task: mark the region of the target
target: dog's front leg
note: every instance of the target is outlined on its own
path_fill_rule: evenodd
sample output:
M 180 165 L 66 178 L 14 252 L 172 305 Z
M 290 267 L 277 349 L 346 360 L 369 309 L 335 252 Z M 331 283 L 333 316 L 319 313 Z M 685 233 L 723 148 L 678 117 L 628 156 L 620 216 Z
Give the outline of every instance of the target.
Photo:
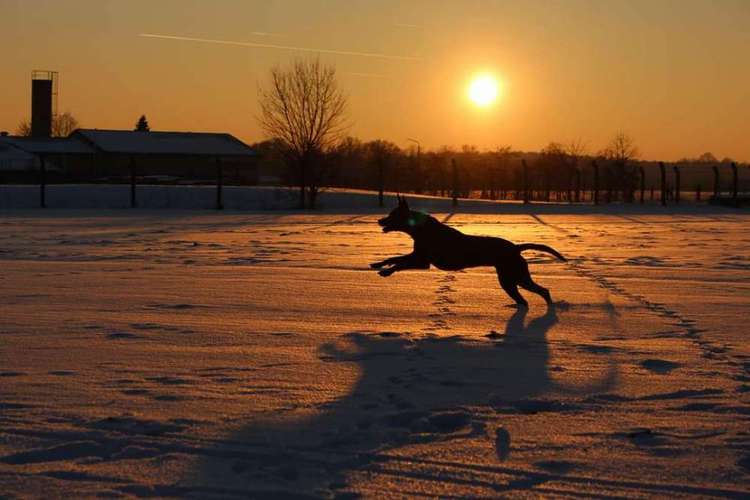
M 400 261 L 396 264 L 386 269 L 381 269 L 378 273 L 380 276 L 387 277 L 398 271 L 413 269 L 429 269 L 430 265 L 428 261 L 419 258 L 413 255 L 403 257 L 409 257 Z
M 393 265 L 397 265 L 404 261 L 405 259 L 409 259 L 411 256 L 411 254 L 408 255 L 392 257 L 379 262 L 377 262 L 370 264 L 370 267 L 374 269 L 379 269 L 385 266 Z
M 404 269 L 398 265 L 394 265 L 394 266 L 384 269 L 380 269 L 378 272 L 379 275 L 383 277 L 387 277 L 391 275 L 397 271 Z

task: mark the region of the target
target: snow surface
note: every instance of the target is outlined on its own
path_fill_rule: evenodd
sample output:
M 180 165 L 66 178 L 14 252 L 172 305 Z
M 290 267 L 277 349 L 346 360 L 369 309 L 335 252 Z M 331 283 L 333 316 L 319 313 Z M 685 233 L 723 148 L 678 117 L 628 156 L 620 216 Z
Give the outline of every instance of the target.
M 684 202 L 679 205 L 670 204 L 668 208 L 659 207 L 658 201 L 651 201 L 645 204 L 610 204 L 595 207 L 587 203 L 567 204 L 535 202 L 527 206 L 517 201 L 505 201 L 501 202 L 478 199 L 460 199 L 458 211 L 471 213 L 556 214 L 586 214 L 597 213 L 630 214 L 636 213 L 668 215 L 713 213 L 714 209 L 703 203 Z M 47 184 L 46 189 L 46 206 L 51 209 L 130 209 L 130 184 Z M 137 208 L 142 209 L 176 209 L 209 210 L 216 208 L 217 190 L 216 185 L 159 185 L 137 184 L 136 189 Z M 299 206 L 298 188 L 263 186 L 223 186 L 223 207 L 228 210 L 293 210 Z M 373 191 L 332 188 L 325 188 L 318 196 L 317 208 L 322 210 L 357 213 L 369 212 L 380 213 L 384 210 L 378 207 L 377 197 Z M 40 185 L 0 185 L 0 210 L 30 209 L 39 207 Z M 454 211 L 451 198 L 410 194 L 409 199 L 414 200 L 421 210 L 440 213 Z M 385 193 L 384 202 L 387 207 L 396 204 L 396 193 Z
M 746 324 L 750 314 L 750 214 L 702 207 L 678 213 L 652 208 L 610 213 L 523 213 L 517 205 L 501 214 L 437 213 L 436 217 L 468 233 L 550 244 L 571 259 L 567 265 L 528 251 L 533 277 L 551 290 L 557 306 L 549 309 L 534 295 L 528 312 L 511 308 L 490 268 L 463 272 L 407 271 L 382 279 L 366 264 L 411 250 L 408 236 L 378 230 L 376 213 L 113 211 L 0 211 L 0 497 L 180 497 L 213 498 L 401 497 L 426 495 L 448 498 L 553 496 L 640 497 L 745 497 L 750 495 L 750 351 Z

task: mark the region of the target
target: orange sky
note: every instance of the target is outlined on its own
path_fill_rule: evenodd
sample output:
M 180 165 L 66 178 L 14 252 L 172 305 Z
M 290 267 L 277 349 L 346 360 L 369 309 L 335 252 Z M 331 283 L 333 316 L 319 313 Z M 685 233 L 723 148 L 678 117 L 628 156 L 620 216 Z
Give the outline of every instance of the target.
M 71 110 L 87 128 L 132 128 L 141 113 L 146 113 L 154 130 L 228 131 L 251 143 L 263 137 L 255 121 L 257 84 L 266 80 L 269 68 L 312 53 L 288 50 L 140 37 L 146 33 L 406 57 L 378 58 L 352 54 L 322 54 L 321 59 L 336 66 L 350 103 L 351 134 L 363 139 L 384 138 L 408 147 L 407 137 L 417 138 L 425 146 L 474 144 L 485 149 L 505 144 L 521 150 L 537 150 L 549 142 L 582 139 L 594 153 L 619 129 L 633 135 L 645 159 L 673 160 L 710 151 L 718 156 L 750 161 L 750 7 L 749 1 L 486 1 L 376 1 L 128 0 L 0 0 L 0 39 L 2 50 L 2 90 L 0 94 L 0 130 L 15 130 L 19 121 L 29 116 L 30 70 L 56 69 L 61 75 L 60 111 Z M 468 103 L 464 92 L 472 73 L 491 70 L 502 81 L 502 96 L 495 106 L 482 111 Z

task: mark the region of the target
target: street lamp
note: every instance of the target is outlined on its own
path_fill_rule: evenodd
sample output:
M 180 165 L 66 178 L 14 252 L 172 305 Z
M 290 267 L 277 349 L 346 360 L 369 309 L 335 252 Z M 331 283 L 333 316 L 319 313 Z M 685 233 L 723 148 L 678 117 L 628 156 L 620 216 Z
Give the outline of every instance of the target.
M 418 159 L 420 154 L 421 148 L 421 143 L 416 139 L 411 138 L 407 138 L 407 140 L 416 144 L 417 146 L 417 157 Z
M 416 144 L 417 145 L 416 164 L 416 168 L 417 172 L 420 172 L 421 168 L 420 158 L 421 150 L 421 143 L 417 139 L 411 138 L 407 138 L 407 140 Z M 415 192 L 419 193 L 422 189 L 417 188 Z

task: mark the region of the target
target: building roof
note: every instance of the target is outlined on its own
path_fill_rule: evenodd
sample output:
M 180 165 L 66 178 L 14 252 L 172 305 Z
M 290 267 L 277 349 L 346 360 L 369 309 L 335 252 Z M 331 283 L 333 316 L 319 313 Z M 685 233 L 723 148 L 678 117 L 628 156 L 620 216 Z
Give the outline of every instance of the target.
M 17 171 L 34 170 L 35 164 L 36 156 L 30 153 L 24 151 L 12 145 L 7 139 L 8 138 L 4 136 L 0 138 L 0 171 Z
M 21 161 L 30 160 L 34 160 L 35 156 L 14 146 L 10 141 L 6 141 L 4 137 L 0 139 L 0 158 L 7 160 L 17 160 Z
M 16 144 L 16 140 L 20 139 L 23 146 L 29 146 L 24 137 L 6 136 L 0 136 L 0 171 L 36 171 L 39 167 L 38 154 L 23 149 Z M 60 171 L 60 167 L 53 162 L 46 162 L 46 169 L 49 171 Z M 55 154 L 59 153 L 58 143 L 55 143 L 55 153 L 49 153 L 49 145 L 43 153 Z M 39 148 L 39 144 L 35 141 L 33 145 L 29 149 Z
M 70 139 L 81 139 L 97 150 L 105 153 L 138 155 L 138 154 L 161 155 L 211 156 L 255 156 L 256 154 L 250 147 L 230 134 L 222 133 L 166 132 L 147 132 L 119 130 L 79 129 L 69 135 Z
M 94 152 L 92 148 L 79 139 L 73 138 L 39 138 L 15 136 L 0 136 L 0 144 L 10 145 L 27 153 L 36 154 L 90 154 Z

